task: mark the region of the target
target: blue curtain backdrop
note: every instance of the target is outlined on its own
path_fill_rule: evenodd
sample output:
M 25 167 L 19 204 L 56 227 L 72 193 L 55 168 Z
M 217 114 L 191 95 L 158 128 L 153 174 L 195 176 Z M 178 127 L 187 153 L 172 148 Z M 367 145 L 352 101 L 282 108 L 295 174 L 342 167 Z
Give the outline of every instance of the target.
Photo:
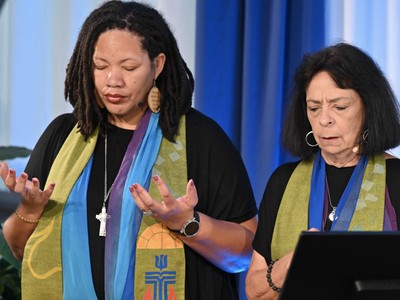
M 196 108 L 217 121 L 225 130 L 241 153 L 250 177 L 257 203 L 261 200 L 268 178 L 275 168 L 283 162 L 294 159 L 280 147 L 281 126 L 294 70 L 304 53 L 317 50 L 324 45 L 324 2 L 319 0 L 298 1 L 294 0 L 234 0 L 226 1 L 202 0 L 197 3 L 196 46 L 196 81 L 195 100 Z M 241 298 L 246 300 L 244 280 L 246 273 L 239 276 Z
M 197 2 L 196 47 L 196 80 L 195 107 L 217 121 L 225 130 L 240 151 L 244 160 L 252 183 L 257 201 L 260 201 L 268 178 L 272 172 L 280 163 L 294 159 L 281 148 L 280 143 L 281 126 L 294 71 L 304 53 L 317 50 L 324 45 L 324 1 L 316 0 L 305 0 L 301 1 L 291 0 L 234 0 L 226 1 L 202 0 Z

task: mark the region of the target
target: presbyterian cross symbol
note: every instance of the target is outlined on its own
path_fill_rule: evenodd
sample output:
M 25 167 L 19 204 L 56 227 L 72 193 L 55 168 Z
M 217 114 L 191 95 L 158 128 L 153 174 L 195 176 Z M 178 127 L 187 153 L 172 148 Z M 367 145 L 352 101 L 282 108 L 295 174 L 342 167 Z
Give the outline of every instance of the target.
M 101 212 L 101 213 L 96 215 L 96 219 L 100 221 L 99 236 L 107 237 L 106 236 L 106 222 L 110 217 L 111 216 L 107 214 L 106 207 L 103 205 Z
M 155 255 L 155 267 L 161 271 L 149 271 L 145 273 L 145 283 L 153 286 L 153 294 L 152 298 L 150 298 L 151 294 L 145 296 L 143 299 L 152 299 L 161 300 L 168 299 L 176 299 L 174 288 L 176 284 L 176 271 L 170 270 L 165 270 L 168 266 L 168 255 Z M 149 287 L 146 293 L 150 293 L 150 289 Z

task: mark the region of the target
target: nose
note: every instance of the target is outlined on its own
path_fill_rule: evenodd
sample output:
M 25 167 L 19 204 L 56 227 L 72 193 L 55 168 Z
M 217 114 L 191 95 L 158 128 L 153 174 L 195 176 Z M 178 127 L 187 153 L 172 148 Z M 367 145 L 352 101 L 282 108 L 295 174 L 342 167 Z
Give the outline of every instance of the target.
M 319 120 L 320 125 L 325 127 L 331 125 L 333 123 L 333 119 L 330 112 L 328 108 L 322 108 Z
M 112 70 L 108 72 L 106 82 L 107 86 L 112 87 L 117 87 L 122 86 L 124 81 L 123 80 L 122 74 L 119 70 L 115 69 L 112 69 Z

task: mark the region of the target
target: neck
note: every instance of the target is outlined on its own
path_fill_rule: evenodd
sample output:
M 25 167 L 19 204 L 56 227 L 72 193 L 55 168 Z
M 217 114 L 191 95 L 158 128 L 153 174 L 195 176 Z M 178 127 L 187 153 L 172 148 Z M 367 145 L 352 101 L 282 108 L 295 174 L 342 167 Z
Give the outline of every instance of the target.
M 328 165 L 334 166 L 338 168 L 349 167 L 357 165 L 358 161 L 360 160 L 360 156 L 352 152 L 351 153 L 347 155 L 342 157 L 334 155 L 330 155 L 321 151 L 321 154 Z
M 131 130 L 136 130 L 136 128 L 138 124 L 142 118 L 147 109 L 147 107 L 143 108 L 141 108 L 134 112 L 129 115 L 125 115 L 121 116 L 114 114 L 109 113 L 108 116 L 108 122 L 120 128 Z

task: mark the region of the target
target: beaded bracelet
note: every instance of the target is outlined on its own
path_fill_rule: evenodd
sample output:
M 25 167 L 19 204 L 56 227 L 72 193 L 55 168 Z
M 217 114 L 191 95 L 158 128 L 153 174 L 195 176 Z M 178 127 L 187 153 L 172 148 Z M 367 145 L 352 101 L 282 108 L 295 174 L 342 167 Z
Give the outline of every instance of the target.
M 271 275 L 273 267 L 273 266 L 279 259 L 275 260 L 271 260 L 270 264 L 269 264 L 267 269 L 267 273 L 266 278 L 267 276 L 267 281 L 272 290 L 278 293 L 282 292 L 281 291 L 281 288 L 277 287 L 272 281 Z
M 16 211 L 15 213 L 19 219 L 26 223 L 35 224 L 39 222 L 39 220 L 37 219 L 30 219 L 26 218 L 21 215 Z

